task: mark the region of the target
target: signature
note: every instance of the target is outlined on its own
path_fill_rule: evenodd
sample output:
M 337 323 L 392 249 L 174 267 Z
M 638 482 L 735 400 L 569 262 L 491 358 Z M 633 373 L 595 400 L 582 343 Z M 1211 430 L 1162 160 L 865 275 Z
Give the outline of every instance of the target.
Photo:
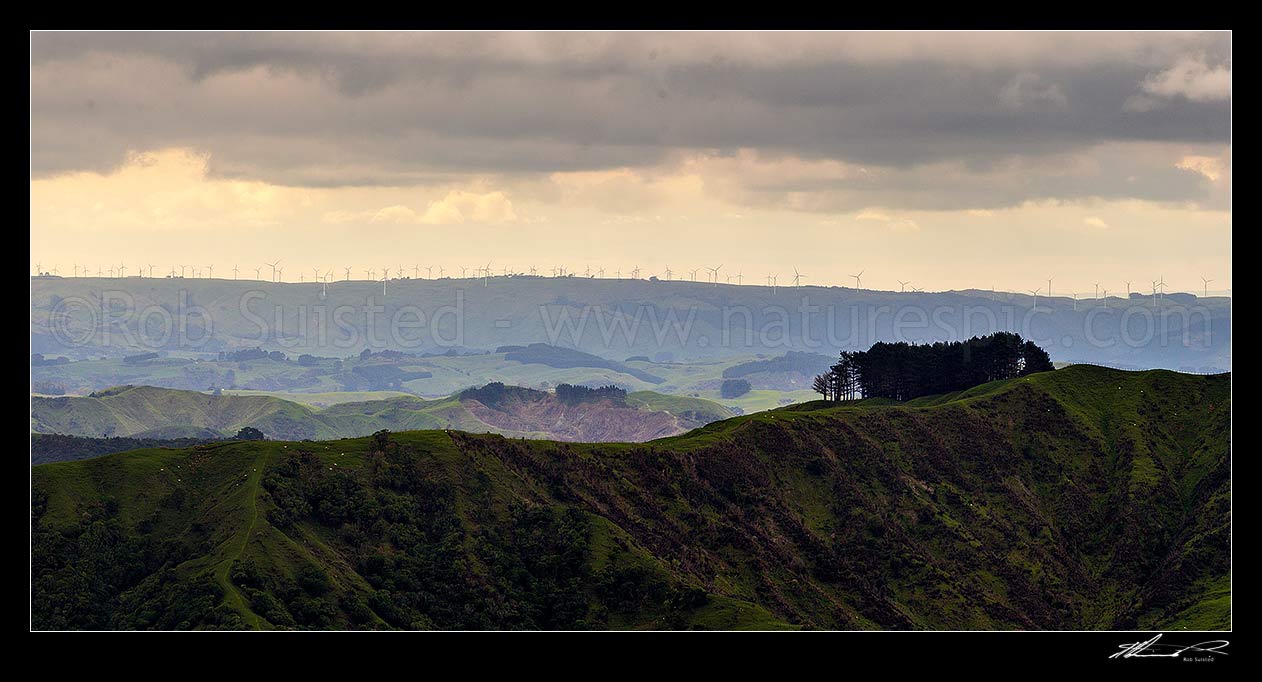
M 1124 658 L 1178 658 L 1187 652 L 1196 653 L 1229 655 L 1222 649 L 1229 645 L 1228 640 L 1212 640 L 1190 645 L 1159 644 L 1162 634 L 1158 634 L 1147 641 L 1130 643 L 1119 645 L 1120 650 L 1110 656 L 1109 659 Z

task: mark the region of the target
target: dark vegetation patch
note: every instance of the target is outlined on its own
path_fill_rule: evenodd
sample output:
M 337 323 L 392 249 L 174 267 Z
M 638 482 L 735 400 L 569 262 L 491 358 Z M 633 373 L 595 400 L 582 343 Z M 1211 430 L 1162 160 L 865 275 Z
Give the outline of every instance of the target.
M 526 364 L 540 364 L 551 367 L 560 368 L 590 367 L 608 369 L 627 374 L 648 383 L 657 384 L 665 383 L 665 379 L 628 366 L 623 363 L 610 360 L 585 352 L 541 343 L 536 343 L 519 350 L 514 350 L 506 353 L 505 359 Z

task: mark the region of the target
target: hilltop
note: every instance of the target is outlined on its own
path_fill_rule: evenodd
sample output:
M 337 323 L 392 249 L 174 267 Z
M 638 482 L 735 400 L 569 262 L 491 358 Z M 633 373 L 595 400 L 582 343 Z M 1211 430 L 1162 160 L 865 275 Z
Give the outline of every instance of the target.
M 285 440 L 328 439 L 369 435 L 383 429 L 398 431 L 447 428 L 558 440 L 641 441 L 677 434 L 733 414 L 725 408 L 708 400 L 635 392 L 618 401 L 595 400 L 567 403 L 548 392 L 517 388 L 516 398 L 488 406 L 469 391 L 443 399 L 426 400 L 409 395 L 375 400 L 345 402 L 318 408 L 272 396 L 215 394 L 142 386 L 123 386 L 93 393 L 87 397 L 31 397 L 32 432 L 101 438 L 229 438 L 245 427 L 257 428 L 270 438 Z
M 1134 373 L 1080 365 L 899 405 L 874 402 L 799 405 L 716 422 L 682 435 L 639 444 L 589 444 L 523 440 L 450 431 L 419 431 L 316 443 L 236 442 L 167 450 L 142 450 L 32 468 L 34 507 L 34 628 L 547 628 L 1219 629 L 1230 627 L 1230 375 L 1196 376 L 1157 371 Z

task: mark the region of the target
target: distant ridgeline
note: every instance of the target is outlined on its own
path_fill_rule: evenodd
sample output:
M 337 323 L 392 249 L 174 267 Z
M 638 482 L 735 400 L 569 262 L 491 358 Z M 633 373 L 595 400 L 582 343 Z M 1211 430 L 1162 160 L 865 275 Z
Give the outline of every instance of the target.
M 910 292 L 807 286 L 792 289 L 693 282 L 617 279 L 493 277 L 474 287 L 465 279 L 389 281 L 379 315 L 362 309 L 366 296 L 381 296 L 382 283 L 357 281 L 331 283 L 323 301 L 314 285 L 214 279 L 85 278 L 32 278 L 29 352 L 78 360 L 141 354 L 155 351 L 209 357 L 257 344 L 268 352 L 342 356 L 377 346 L 424 355 L 476 353 L 543 342 L 609 358 L 652 358 L 653 362 L 743 360 L 753 355 L 866 349 L 878 341 L 928 343 L 959 340 L 1000 331 L 1019 332 L 1049 351 L 1059 361 L 1145 368 L 1158 367 L 1213 372 L 1231 369 L 1231 297 L 1170 293 L 1156 298 L 1138 293 L 1075 301 L 1070 295 L 1040 296 L 978 290 Z M 384 335 L 381 327 L 403 310 L 418 310 L 432 323 Z M 330 311 L 349 305 L 356 313 L 338 319 L 347 326 L 331 330 L 321 316 L 303 312 L 317 300 Z M 105 288 L 127 293 L 129 304 L 104 310 L 70 301 L 101 301 Z M 179 315 L 184 299 L 215 313 L 213 327 Z M 142 314 L 158 308 L 172 313 L 165 322 L 154 324 L 160 316 Z M 460 300 L 460 316 L 443 313 Z
M 1046 351 L 1015 333 L 1001 332 L 987 336 L 971 338 L 961 342 L 918 344 L 877 342 L 868 351 L 842 352 L 840 361 L 815 379 L 813 389 L 831 400 L 879 397 L 902 401 L 924 396 L 958 391 L 992 381 L 1011 378 L 1055 369 Z

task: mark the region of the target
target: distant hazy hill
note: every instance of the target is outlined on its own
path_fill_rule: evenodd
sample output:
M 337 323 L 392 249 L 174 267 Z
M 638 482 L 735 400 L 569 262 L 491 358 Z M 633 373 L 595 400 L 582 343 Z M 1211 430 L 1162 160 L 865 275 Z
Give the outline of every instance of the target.
M 360 402 L 347 402 L 319 409 L 271 396 L 218 395 L 145 386 L 126 386 L 99 392 L 90 397 L 32 397 L 32 423 L 33 432 L 95 437 L 176 438 L 230 437 L 246 426 L 258 428 L 270 438 L 300 440 L 364 436 L 383 429 L 404 430 L 448 428 L 559 440 L 614 441 L 641 441 L 679 433 L 732 415 L 725 407 L 706 400 L 653 394 L 648 392 L 634 393 L 622 405 L 603 401 L 567 404 L 550 393 L 517 388 L 530 399 L 514 400 L 490 407 L 475 399 L 456 396 L 438 400 L 426 400 L 410 396 Z
M 797 350 L 831 355 L 840 348 L 865 349 L 878 340 L 932 341 L 961 339 L 1003 330 L 1018 332 L 1045 348 L 1056 361 L 1211 371 L 1230 369 L 1230 298 L 1169 294 L 1157 308 L 1147 296 L 1075 302 L 1069 298 L 1038 296 L 1036 314 L 1025 319 L 1037 300 L 1031 296 L 973 290 L 937 293 L 907 293 L 828 287 L 717 286 L 696 282 L 566 278 L 495 277 L 488 280 L 406 280 L 381 282 L 332 282 L 324 299 L 322 285 L 202 279 L 82 278 L 36 278 L 31 280 L 31 352 L 75 357 L 152 351 L 154 342 L 166 349 L 209 353 L 259 345 L 289 353 L 344 356 L 364 349 L 373 338 L 377 347 L 441 350 L 451 345 L 489 350 L 504 346 L 540 343 L 570 347 L 605 358 L 668 357 L 685 361 Z M 159 323 L 191 311 L 184 333 Z M 389 327 L 398 314 L 407 328 L 392 336 Z M 328 313 L 341 307 L 348 311 L 334 323 Z M 161 327 L 142 334 L 141 323 Z
M 643 444 L 574 444 L 428 430 L 322 443 L 240 442 L 174 450 L 145 450 L 33 467 L 33 628 L 586 628 L 1221 629 L 1230 626 L 1230 378 L 1074 366 L 903 406 L 809 404 L 725 420 L 679 436 Z

